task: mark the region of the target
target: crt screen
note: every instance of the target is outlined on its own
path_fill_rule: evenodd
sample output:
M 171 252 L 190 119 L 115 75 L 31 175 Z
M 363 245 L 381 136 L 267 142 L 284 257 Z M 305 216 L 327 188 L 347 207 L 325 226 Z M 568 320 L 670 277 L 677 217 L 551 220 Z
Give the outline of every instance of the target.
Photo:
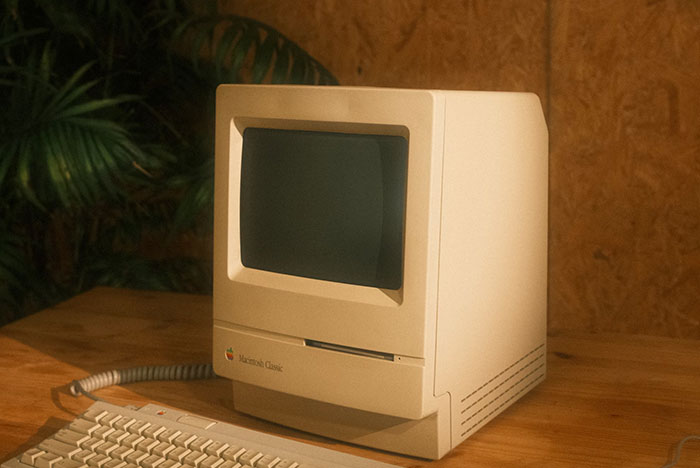
M 251 128 L 247 128 L 243 135 L 240 205 L 241 258 L 245 267 L 304 277 L 388 289 L 398 289 L 402 286 L 403 241 L 408 144 L 405 138 L 397 136 Z

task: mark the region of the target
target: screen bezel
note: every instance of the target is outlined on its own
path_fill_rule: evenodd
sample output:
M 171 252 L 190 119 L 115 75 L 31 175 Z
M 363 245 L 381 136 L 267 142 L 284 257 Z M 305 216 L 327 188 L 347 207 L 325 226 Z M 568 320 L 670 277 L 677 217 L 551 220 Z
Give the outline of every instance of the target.
M 217 90 L 217 119 L 215 197 L 214 320 L 281 335 L 315 340 L 414 357 L 424 357 L 430 344 L 430 330 L 434 329 L 434 316 L 437 299 L 437 269 L 442 153 L 441 131 L 444 115 L 440 102 L 430 91 L 321 87 L 226 86 Z M 408 168 L 404 241 L 404 260 L 403 285 L 398 291 L 305 278 L 247 268 L 240 261 L 240 242 L 239 209 L 242 136 L 247 127 L 397 135 L 408 140 Z

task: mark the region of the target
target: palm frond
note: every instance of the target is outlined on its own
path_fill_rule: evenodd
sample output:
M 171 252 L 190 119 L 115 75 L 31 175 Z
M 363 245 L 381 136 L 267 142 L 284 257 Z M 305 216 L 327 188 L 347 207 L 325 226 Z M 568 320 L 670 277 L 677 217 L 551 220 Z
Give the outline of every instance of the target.
M 48 30 L 45 28 L 34 28 L 29 30 L 19 31 L 0 38 L 0 48 L 5 48 L 13 45 L 27 38 L 41 34 Z
M 213 113 L 215 84 L 227 82 L 336 84 L 333 74 L 291 40 L 270 27 L 247 17 L 217 14 L 217 0 L 20 0 L 0 0 L 0 157 L 0 310 L 25 311 L 47 306 L 97 284 L 138 288 L 209 292 L 211 285 L 211 265 L 205 241 L 212 228 L 213 180 Z
M 89 266 L 81 275 L 81 282 L 88 287 L 100 285 L 137 289 L 160 290 L 177 290 L 194 293 L 210 293 L 211 277 L 210 267 L 197 260 L 188 258 L 171 258 L 160 260 L 147 259 L 140 255 L 118 254 L 106 255 L 100 254 Z
M 91 44 L 93 41 L 93 34 L 85 20 L 80 13 L 81 10 L 77 8 L 68 1 L 40 0 L 34 0 L 34 2 L 42 11 L 49 21 L 52 28 L 58 32 L 67 35 L 77 38 L 82 43 Z
M 148 168 L 150 159 L 123 125 L 104 116 L 110 114 L 119 115 L 120 105 L 140 99 L 135 96 L 124 95 L 103 99 L 91 99 L 87 93 L 97 82 L 80 83 L 80 79 L 92 65 L 86 64 L 78 70 L 57 90 L 46 84 L 14 88 L 21 96 L 15 96 L 14 129 L 7 131 L 5 140 L 0 146 L 0 184 L 11 166 L 16 166 L 18 187 L 33 204 L 44 209 L 58 199 L 60 206 L 88 206 L 106 198 L 120 198 L 123 194 L 122 185 L 144 178 L 136 166 Z M 35 105 L 28 109 L 18 108 L 28 101 Z
M 173 224 L 176 232 L 196 228 L 200 226 L 206 226 L 210 229 L 204 234 L 210 234 L 213 223 L 213 209 L 214 187 L 213 183 L 214 163 L 212 159 L 208 159 L 199 167 L 189 173 L 173 179 L 172 183 L 183 188 L 185 192 L 175 212 Z
M 143 39 L 143 33 L 140 19 L 137 15 L 141 13 L 141 10 L 134 11 L 134 7 L 138 8 L 139 3 L 130 2 L 125 0 L 87 0 L 85 7 L 90 12 L 97 18 L 101 19 L 100 23 L 103 25 L 111 25 L 118 34 L 131 42 Z
M 243 71 L 249 68 L 250 80 L 254 83 L 284 83 L 337 84 L 337 80 L 323 65 L 308 54 L 295 43 L 269 26 L 249 18 L 233 15 L 196 16 L 181 24 L 173 31 L 172 40 L 176 50 L 184 44 L 188 44 L 193 67 L 197 70 L 204 68 L 203 64 L 214 63 L 215 76 L 216 82 L 243 82 Z
M 26 268 L 24 261 L 23 243 L 21 238 L 17 235 L 8 231 L 4 225 L 0 230 L 0 311 L 4 310 L 8 311 L 21 309 L 22 299 L 27 288 Z M 0 322 L 2 322 L 2 317 L 0 317 Z

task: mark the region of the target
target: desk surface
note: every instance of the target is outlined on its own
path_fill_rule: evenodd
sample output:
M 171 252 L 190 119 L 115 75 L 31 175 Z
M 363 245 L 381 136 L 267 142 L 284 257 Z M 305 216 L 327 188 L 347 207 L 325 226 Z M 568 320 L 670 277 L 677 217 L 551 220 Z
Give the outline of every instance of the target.
M 659 467 L 669 461 L 674 444 L 688 434 L 700 434 L 700 341 L 686 341 L 661 338 L 608 335 L 561 334 L 548 338 L 548 379 L 440 461 L 432 462 L 357 447 L 306 434 L 240 414 L 233 410 L 230 383 L 224 379 L 182 382 L 147 382 L 99 390 L 95 393 L 113 403 L 141 405 L 151 401 L 271 433 L 407 467 L 572 467 Z M 66 391 L 68 382 L 99 371 L 142 365 L 211 361 L 211 297 L 99 288 L 0 329 L 0 462 L 24 451 L 63 426 L 92 403 L 87 397 L 74 398 Z M 700 441 L 687 442 L 677 468 L 700 466 Z

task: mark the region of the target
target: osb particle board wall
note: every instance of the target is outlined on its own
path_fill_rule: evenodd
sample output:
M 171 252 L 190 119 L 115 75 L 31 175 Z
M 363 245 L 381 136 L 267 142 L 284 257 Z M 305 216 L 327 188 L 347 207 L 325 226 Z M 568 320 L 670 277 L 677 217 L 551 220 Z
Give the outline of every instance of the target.
M 574 326 L 594 330 L 612 330 L 700 338 L 700 2 L 696 1 L 552 1 L 550 117 L 551 144 L 550 287 L 551 326 L 558 328 Z
M 534 91 L 542 100 L 550 130 L 550 220 L 549 325 L 552 332 L 563 329 L 638 333 L 700 339 L 700 2 L 693 0 L 526 0 L 440 0 L 324 0 L 222 0 L 221 10 L 256 18 L 279 29 L 323 62 L 345 85 Z

